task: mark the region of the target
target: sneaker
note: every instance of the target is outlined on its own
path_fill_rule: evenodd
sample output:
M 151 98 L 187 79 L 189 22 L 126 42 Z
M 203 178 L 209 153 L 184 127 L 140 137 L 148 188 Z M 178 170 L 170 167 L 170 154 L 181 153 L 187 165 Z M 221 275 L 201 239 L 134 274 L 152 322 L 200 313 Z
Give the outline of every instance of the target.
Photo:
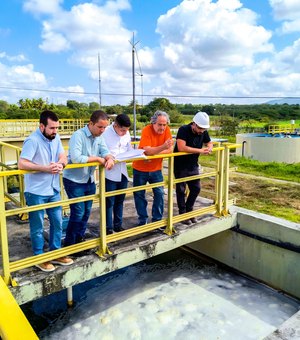
M 120 232 L 125 230 L 127 230 L 122 227 L 115 227 L 114 230 L 116 232 Z
M 108 235 L 110 235 L 114 233 L 114 231 L 112 230 L 107 230 L 106 233 Z
M 51 261 L 52 263 L 57 264 L 64 266 L 68 266 L 74 263 L 74 262 L 70 257 L 66 256 L 64 257 L 58 258 Z
M 51 272 L 55 270 L 56 268 L 53 264 L 49 262 L 44 262 L 46 263 L 43 263 L 35 265 L 35 267 L 39 268 L 41 271 L 46 272 Z
M 193 223 L 197 223 L 199 221 L 197 219 L 193 217 L 192 219 L 191 217 L 190 221 Z
M 185 220 L 182 221 L 180 222 L 186 225 L 191 225 L 192 223 L 190 219 Z

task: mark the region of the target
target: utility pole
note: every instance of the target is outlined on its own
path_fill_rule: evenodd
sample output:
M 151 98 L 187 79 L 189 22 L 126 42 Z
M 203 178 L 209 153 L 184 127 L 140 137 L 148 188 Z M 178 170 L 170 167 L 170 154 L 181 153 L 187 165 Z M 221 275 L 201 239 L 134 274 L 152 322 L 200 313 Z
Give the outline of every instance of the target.
M 99 103 L 100 109 L 102 104 L 101 101 L 101 76 L 100 61 L 100 53 L 98 53 L 98 78 L 99 94 Z
M 134 32 L 133 35 L 132 42 L 130 42 L 130 43 L 132 47 L 132 77 L 133 95 L 133 109 L 134 127 L 134 141 L 136 141 L 136 108 L 135 89 L 135 47 L 139 41 L 138 40 L 135 44 L 134 39 Z

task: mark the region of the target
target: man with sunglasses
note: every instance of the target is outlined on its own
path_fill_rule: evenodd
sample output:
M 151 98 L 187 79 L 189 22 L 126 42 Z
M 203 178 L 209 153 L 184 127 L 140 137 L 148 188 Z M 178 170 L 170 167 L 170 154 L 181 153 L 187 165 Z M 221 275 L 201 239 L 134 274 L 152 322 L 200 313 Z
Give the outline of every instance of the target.
M 206 112 L 199 112 L 193 117 L 193 121 L 190 124 L 181 126 L 178 131 L 176 138 L 176 144 L 173 152 L 184 152 L 191 153 L 188 155 L 174 157 L 174 172 L 175 178 L 182 178 L 195 175 L 199 175 L 199 168 L 198 159 L 199 155 L 206 155 L 211 153 L 213 146 L 213 144 L 207 131 L 210 126 L 209 121 L 209 117 Z M 180 214 L 192 211 L 196 200 L 201 190 L 200 179 L 199 179 L 178 183 L 176 185 L 176 193 L 178 209 Z M 183 221 L 184 224 L 189 225 L 197 222 L 196 218 L 192 218 Z M 189 187 L 189 193 L 186 198 L 186 185 Z

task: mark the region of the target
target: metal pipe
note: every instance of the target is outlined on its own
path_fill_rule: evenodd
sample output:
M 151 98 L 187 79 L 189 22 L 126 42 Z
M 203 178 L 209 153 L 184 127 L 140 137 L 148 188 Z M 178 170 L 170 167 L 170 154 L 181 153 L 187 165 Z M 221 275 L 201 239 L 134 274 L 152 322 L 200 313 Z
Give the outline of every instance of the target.
M 68 307 L 72 307 L 73 305 L 73 292 L 72 288 L 74 287 L 70 286 L 72 287 L 68 287 L 67 290 L 67 303 Z

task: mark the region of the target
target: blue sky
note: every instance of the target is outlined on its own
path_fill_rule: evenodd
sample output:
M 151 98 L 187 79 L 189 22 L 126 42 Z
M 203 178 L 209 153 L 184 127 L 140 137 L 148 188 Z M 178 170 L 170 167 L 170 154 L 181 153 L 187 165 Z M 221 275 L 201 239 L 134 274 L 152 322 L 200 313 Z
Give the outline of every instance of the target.
M 187 103 L 241 103 L 264 102 L 277 97 L 300 97 L 300 4 L 298 0 L 183 0 L 100 0 L 96 1 L 64 0 L 10 0 L 0 2 L 0 99 L 16 104 L 20 98 L 43 98 L 56 104 L 72 99 L 84 102 L 98 101 L 98 52 L 101 58 L 101 99 L 103 105 L 128 104 L 132 98 L 132 65 L 130 40 L 134 31 L 137 50 L 136 69 L 139 73 L 139 60 L 143 76 L 136 74 L 136 92 L 138 102 L 146 103 L 156 97 L 167 96 L 172 102 Z

